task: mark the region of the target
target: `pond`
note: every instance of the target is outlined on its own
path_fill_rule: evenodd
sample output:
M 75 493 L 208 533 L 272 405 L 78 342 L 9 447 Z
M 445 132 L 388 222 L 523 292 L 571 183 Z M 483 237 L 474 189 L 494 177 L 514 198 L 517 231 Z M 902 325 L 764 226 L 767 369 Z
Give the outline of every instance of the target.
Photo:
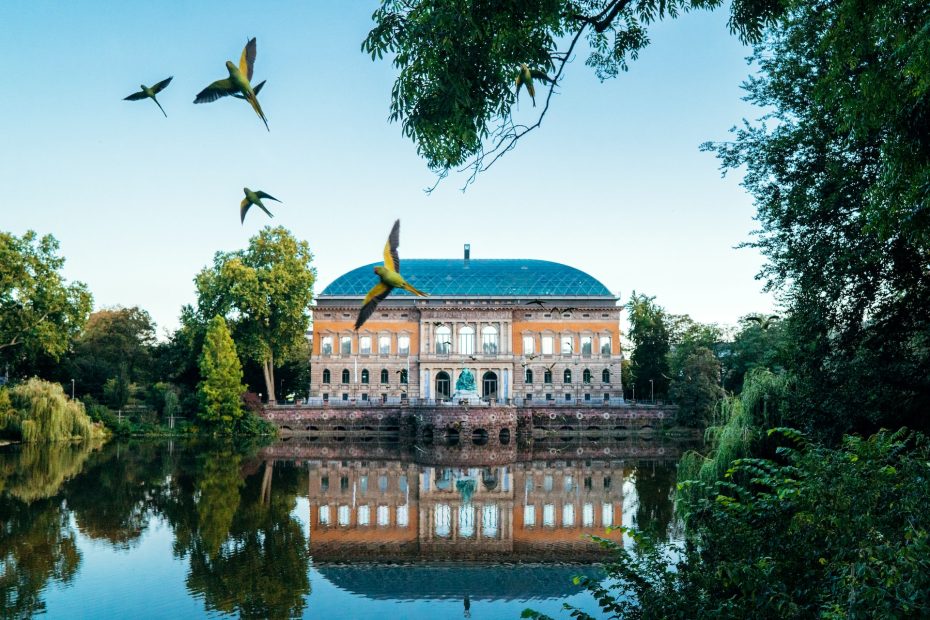
M 42 613 L 52 618 L 241 617 L 394 618 L 517 618 L 526 607 L 566 618 L 560 607 L 565 600 L 596 614 L 595 601 L 571 582 L 574 575 L 600 575 L 604 553 L 587 536 L 604 535 L 606 525 L 635 525 L 667 537 L 679 536 L 672 509 L 676 463 L 683 445 L 633 437 L 608 445 L 552 444 L 514 445 L 511 451 L 371 443 L 324 444 L 293 439 L 264 446 L 172 441 L 112 441 L 105 445 L 6 446 L 0 449 L 0 617 L 20 617 Z

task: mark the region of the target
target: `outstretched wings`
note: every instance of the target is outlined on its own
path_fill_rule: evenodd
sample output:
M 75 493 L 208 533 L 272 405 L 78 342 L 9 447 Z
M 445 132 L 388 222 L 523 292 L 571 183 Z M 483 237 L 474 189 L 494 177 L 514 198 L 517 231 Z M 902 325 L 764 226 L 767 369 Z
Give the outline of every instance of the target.
M 266 193 L 262 191 L 257 191 L 256 194 L 259 198 L 266 199 L 266 198 L 272 200 L 279 202 L 281 202 L 281 201 Z
M 172 80 L 173 76 L 159 82 L 152 87 L 152 91 L 157 94 L 163 90 Z
M 356 331 L 368 320 L 375 310 L 379 302 L 383 301 L 390 293 L 392 288 L 380 281 L 369 291 L 364 300 L 354 327 Z
M 128 96 L 123 99 L 126 100 L 135 101 L 145 99 L 147 96 L 144 91 L 139 91 Z
M 194 101 L 195 104 L 212 102 L 218 99 L 236 93 L 237 89 L 232 80 L 228 78 L 215 81 L 198 94 Z
M 253 38 L 249 40 L 244 48 L 240 59 L 239 68 L 240 72 L 247 77 L 250 82 L 253 74 L 253 69 L 256 56 L 256 38 Z
M 400 273 L 400 262 L 398 253 L 399 239 L 399 233 L 400 223 L 398 218 L 394 224 L 385 246 L 384 251 L 384 264 L 387 269 Z
M 539 70 L 534 69 L 530 71 L 530 73 L 533 79 L 541 81 L 545 83 L 552 83 L 553 79 L 544 72 Z

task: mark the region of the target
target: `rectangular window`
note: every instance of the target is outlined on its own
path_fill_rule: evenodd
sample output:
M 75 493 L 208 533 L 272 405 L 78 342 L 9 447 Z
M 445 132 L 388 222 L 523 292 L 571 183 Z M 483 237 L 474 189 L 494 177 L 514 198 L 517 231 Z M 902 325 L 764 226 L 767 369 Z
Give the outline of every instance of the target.
M 390 336 L 379 336 L 379 355 L 385 356 L 390 354 L 390 350 L 391 340 Z
M 489 330 L 488 333 L 482 333 L 482 352 L 487 355 L 496 355 L 498 352 L 498 334 L 495 332 L 491 334 Z
M 370 396 L 366 393 L 363 393 L 361 396 L 361 400 L 364 401 L 368 401 L 368 396 Z
M 348 393 L 342 393 L 342 400 L 344 401 L 348 401 Z
M 408 476 L 404 475 L 399 477 L 398 482 L 398 488 L 401 493 L 407 493 L 408 483 L 407 477 Z
M 532 393 L 527 393 L 525 397 L 525 400 L 528 401 L 532 401 L 533 395 Z
M 592 401 L 591 400 L 591 394 L 589 393 L 585 393 L 584 396 L 584 400 L 588 402 Z
M 583 356 L 588 357 L 592 355 L 593 342 L 593 338 L 590 336 L 582 336 L 581 341 L 581 352 Z
M 570 492 L 574 489 L 573 477 L 569 475 L 563 477 L 563 490 L 566 492 Z
M 529 355 L 534 354 L 535 350 L 535 338 L 532 336 L 523 336 L 523 355 Z
M 359 489 L 361 494 L 366 494 L 368 489 L 368 475 L 364 475 L 359 477 Z
M 553 488 L 553 475 L 546 475 L 544 478 L 544 482 L 543 487 L 545 492 L 551 492 Z
M 398 336 L 398 355 L 403 356 L 409 355 L 410 349 L 410 340 L 409 336 Z
M 388 480 L 387 476 L 381 475 L 378 479 L 378 488 L 381 493 L 386 493 L 388 486 Z
M 370 507 L 366 505 L 358 506 L 358 526 L 368 526 L 370 523 Z
M 407 371 L 406 369 L 402 369 L 400 375 L 400 383 L 403 384 L 407 384 L 408 382 L 408 376 Z
M 349 525 L 350 517 L 350 507 L 347 505 L 342 505 L 338 507 L 338 526 L 345 527 Z
M 611 340 L 610 336 L 600 336 L 600 351 L 602 355 L 611 355 Z
M 543 507 L 543 526 L 548 528 L 554 527 L 555 523 L 555 512 L 553 504 L 545 504 Z
M 607 527 L 611 527 L 613 524 L 613 505 L 610 503 L 603 503 L 602 508 L 602 517 L 601 526 L 606 528 Z
M 524 527 L 535 527 L 536 523 L 535 505 L 525 505 L 524 510 L 524 516 L 523 523 Z
M 347 491 L 349 486 L 349 480 L 347 476 L 342 476 L 340 479 L 340 490 L 343 491 Z
M 572 355 L 574 351 L 573 350 L 573 338 L 570 336 L 561 336 L 561 353 L 563 356 L 568 355 Z
M 405 528 L 408 526 L 409 520 L 409 509 L 408 505 L 404 504 L 405 505 L 398 506 L 396 511 L 397 515 L 396 523 L 398 527 Z
M 385 527 L 389 525 L 389 507 L 386 505 L 379 505 L 377 508 L 377 525 L 381 527 Z
M 572 399 L 572 395 L 569 393 L 565 393 L 565 400 L 566 402 L 570 402 Z
M 371 355 L 371 347 L 372 345 L 370 336 L 362 336 L 359 340 L 359 347 L 361 355 Z
M 562 523 L 563 527 L 574 527 L 575 521 L 575 516 L 574 505 L 570 504 L 564 504 L 563 507 L 563 516 Z
M 319 506 L 319 521 L 320 525 L 327 526 L 330 524 L 330 509 L 329 505 Z
M 593 504 L 589 503 L 585 503 L 583 507 L 582 525 L 587 528 L 593 527 L 594 523 L 594 509 Z
M 333 352 L 333 336 L 323 336 L 321 343 L 321 351 L 322 355 L 327 356 L 331 356 Z
M 543 355 L 553 355 L 553 346 L 554 342 L 552 336 L 543 336 L 542 339 L 542 351 L 541 351 Z
M 328 491 L 329 487 L 329 477 L 324 475 L 321 479 L 321 491 L 324 492 Z
M 340 355 L 351 355 L 352 346 L 351 348 L 352 341 L 351 336 L 342 336 L 340 340 Z
M 473 355 L 475 352 L 475 337 L 474 330 L 466 331 L 472 328 L 463 328 L 459 335 L 459 342 L 458 353 L 465 355 Z

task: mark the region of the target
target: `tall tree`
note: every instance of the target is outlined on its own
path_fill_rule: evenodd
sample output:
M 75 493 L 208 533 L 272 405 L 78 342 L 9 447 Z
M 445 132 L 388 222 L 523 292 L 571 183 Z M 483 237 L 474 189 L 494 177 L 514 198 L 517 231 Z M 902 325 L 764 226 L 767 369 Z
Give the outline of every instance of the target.
M 720 384 L 721 372 L 721 364 L 711 350 L 702 346 L 694 350 L 683 360 L 679 373 L 674 376 L 670 386 L 670 397 L 678 406 L 676 414 L 676 422 L 684 426 L 697 427 L 705 426 L 711 422 L 715 405 L 725 395 Z
M 224 319 L 218 315 L 209 323 L 204 342 L 203 350 L 200 360 L 200 371 L 203 379 L 199 385 L 199 392 L 201 403 L 200 418 L 214 429 L 224 432 L 233 432 L 243 416 L 243 410 L 240 399 L 246 388 L 242 384 L 242 371 L 235 347 Z
M 666 314 L 663 308 L 657 305 L 654 297 L 638 294 L 634 291 L 625 307 L 628 312 L 630 325 L 629 337 L 633 343 L 634 347 L 631 357 L 631 380 L 641 386 L 641 395 L 649 393 L 653 389 L 656 396 L 666 395 L 669 382 L 668 356 L 670 348 L 670 338 Z
M 520 138 L 539 127 L 582 37 L 589 50 L 586 62 L 601 80 L 618 76 L 649 42 L 647 28 L 652 22 L 691 10 L 715 8 L 723 4 L 722 0 L 511 0 L 491 2 L 484 0 L 383 0 L 373 15 L 374 26 L 361 46 L 374 59 L 389 55 L 399 74 L 391 94 L 391 121 L 401 121 L 404 135 L 412 139 L 432 170 L 444 177 L 451 169 L 464 166 L 472 171 L 468 183 L 516 145 Z M 786 0 L 733 0 L 729 27 L 745 41 L 758 40 L 762 27 L 779 15 Z M 518 100 L 515 78 L 524 63 L 535 78 L 542 104 L 532 114 L 533 122 L 515 121 L 511 113 Z
M 306 241 L 299 241 L 283 227 L 267 227 L 250 240 L 247 250 L 216 254 L 213 266 L 200 272 L 195 279 L 198 295 L 197 313 L 186 312 L 187 317 L 195 321 L 218 315 L 228 317 L 237 346 L 243 356 L 261 364 L 269 402 L 276 399 L 274 372 L 276 364 L 280 365 L 301 352 L 310 323 L 309 307 L 312 300 L 312 288 L 315 278 L 310 249 Z
M 734 142 L 705 146 L 718 152 L 724 169 L 746 169 L 743 184 L 755 198 L 760 229 L 753 243 L 769 259 L 761 274 L 789 310 L 794 343 L 792 370 L 798 377 L 794 424 L 817 431 L 865 430 L 883 425 L 928 427 L 930 404 L 930 191 L 930 37 L 930 4 L 918 0 L 838 1 L 794 3 L 776 28 L 757 45 L 752 58 L 761 71 L 746 82 L 747 99 L 765 110 L 765 116 L 736 130 Z
M 51 234 L 39 238 L 35 232 L 29 231 L 19 238 L 9 233 L 0 232 L 0 366 L 0 373 L 8 368 L 20 374 L 30 374 L 38 358 L 45 356 L 57 360 L 67 351 L 72 339 L 86 322 L 92 306 L 92 298 L 85 284 L 78 282 L 67 283 L 61 274 L 65 259 L 58 255 L 59 243 Z

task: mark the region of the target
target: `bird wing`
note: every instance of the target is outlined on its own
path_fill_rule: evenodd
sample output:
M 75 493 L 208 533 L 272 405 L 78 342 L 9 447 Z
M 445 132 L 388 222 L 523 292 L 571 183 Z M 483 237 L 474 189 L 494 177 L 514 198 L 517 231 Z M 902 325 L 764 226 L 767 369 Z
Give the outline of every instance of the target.
M 241 201 L 240 206 L 240 210 L 241 222 L 244 223 L 244 219 L 251 205 L 251 204 L 247 198 L 246 198 Z
M 400 271 L 400 262 L 398 253 L 399 239 L 399 231 L 400 223 L 398 218 L 395 222 L 384 248 L 384 263 L 386 268 L 399 273 Z
M 218 99 L 232 94 L 238 90 L 230 78 L 215 81 L 198 94 L 194 101 L 195 104 L 212 102 Z
M 385 299 L 390 293 L 392 288 L 380 281 L 369 291 L 364 300 L 355 324 L 356 331 L 365 323 L 375 310 L 379 302 Z
M 254 63 L 256 55 L 256 38 L 253 38 L 248 41 L 244 48 L 240 59 L 239 68 L 240 72 L 247 77 L 250 82 L 252 78 Z
M 124 98 L 124 100 L 137 101 L 146 98 L 147 96 L 144 91 L 139 91 L 128 96 Z
M 762 317 L 758 316 L 750 316 L 746 318 L 746 320 L 755 322 L 759 324 L 761 324 L 763 321 Z
M 163 90 L 172 80 L 173 76 L 159 82 L 152 87 L 152 91 L 157 94 Z
M 281 201 L 266 193 L 262 191 L 257 191 L 256 194 L 259 198 L 265 198 L 279 202 L 281 202 Z
M 553 79 L 544 72 L 535 69 L 530 71 L 532 78 L 538 80 L 542 81 L 546 83 L 552 83 Z
M 253 92 L 257 95 L 261 90 L 266 82 L 267 81 L 263 81 L 253 87 Z M 241 94 L 237 93 L 232 93 L 234 97 L 242 99 L 246 99 L 246 97 Z

